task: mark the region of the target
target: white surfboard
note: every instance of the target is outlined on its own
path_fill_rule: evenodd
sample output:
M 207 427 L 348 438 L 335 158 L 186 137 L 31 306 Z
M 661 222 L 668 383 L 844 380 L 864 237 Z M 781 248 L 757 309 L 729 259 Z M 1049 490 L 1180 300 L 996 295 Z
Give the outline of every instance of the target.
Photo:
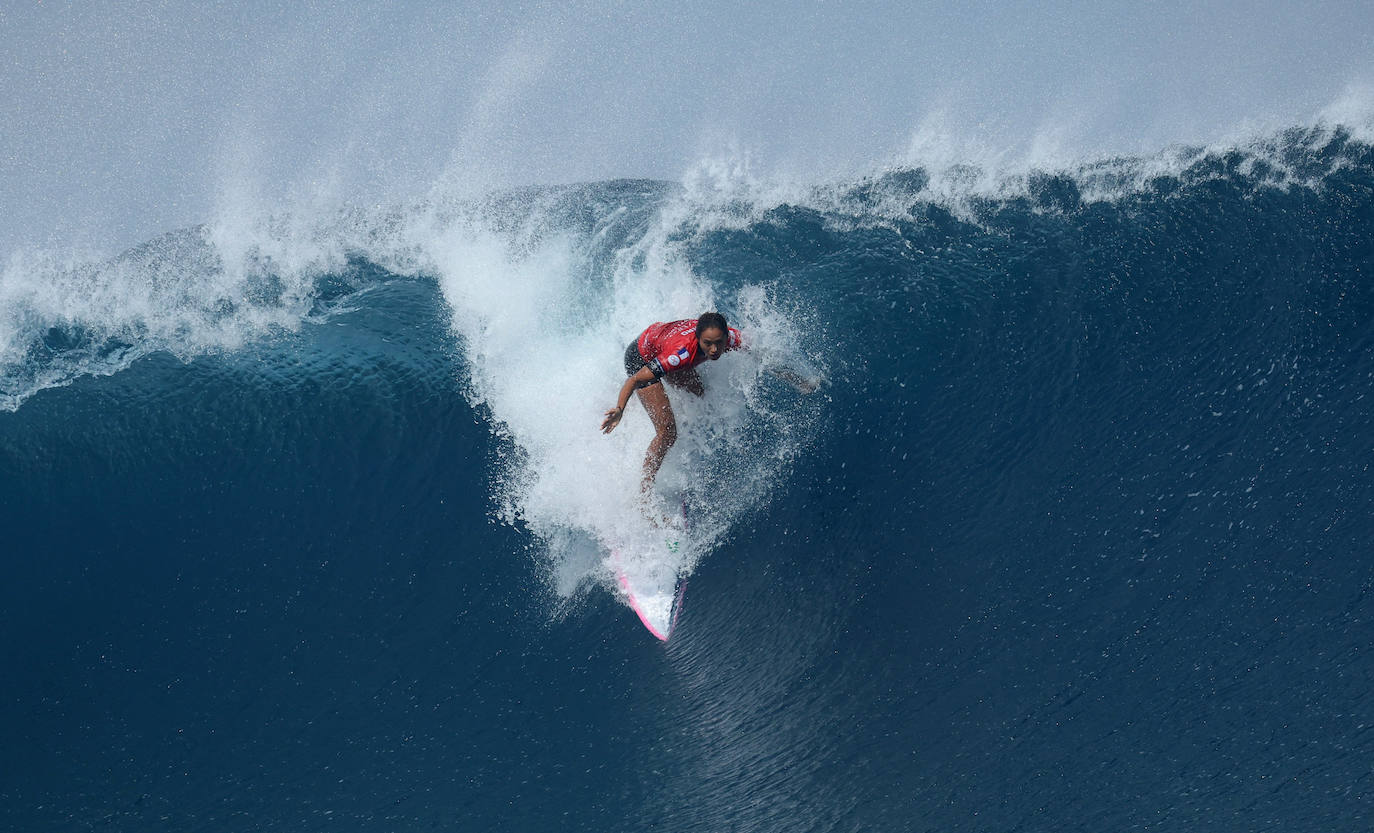
M 669 639 L 681 609 L 687 583 L 681 574 L 685 563 L 685 541 L 686 509 L 684 502 L 683 511 L 684 530 L 668 529 L 662 530 L 662 541 L 640 545 L 645 550 L 617 547 L 612 549 L 611 557 L 619 586 L 629 605 L 649 632 L 663 642 Z

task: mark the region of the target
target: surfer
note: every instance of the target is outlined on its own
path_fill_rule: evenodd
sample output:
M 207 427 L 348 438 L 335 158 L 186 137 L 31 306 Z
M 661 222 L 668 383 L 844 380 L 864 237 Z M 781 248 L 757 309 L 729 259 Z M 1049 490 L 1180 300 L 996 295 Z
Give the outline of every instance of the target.
M 705 312 L 699 318 L 652 324 L 627 346 L 624 356 L 624 365 L 627 378 L 620 391 L 616 406 L 606 411 L 600 427 L 604 433 L 610 433 L 620 422 L 632 391 L 637 393 L 654 426 L 655 436 L 647 449 L 640 488 L 647 496 L 666 455 L 677 439 L 676 420 L 662 380 L 698 396 L 704 395 L 704 386 L 695 369 L 701 362 L 718 360 L 724 353 L 744 348 L 744 344 L 740 331 L 729 326 L 724 316 L 717 312 Z M 816 389 L 816 383 L 783 371 L 773 371 L 806 394 Z
M 616 406 L 606 411 L 600 427 L 603 432 L 610 433 L 620 422 L 632 391 L 637 393 L 654 426 L 655 436 L 648 448 L 644 462 L 641 486 L 643 493 L 648 493 L 667 453 L 677 439 L 676 419 L 661 380 L 699 396 L 704 395 L 704 387 L 695 367 L 705 361 L 716 361 L 723 353 L 742 347 L 742 337 L 737 329 L 729 327 L 724 316 L 717 312 L 705 312 L 699 318 L 652 324 L 627 346 L 624 356 L 624 365 L 627 378 L 620 391 Z

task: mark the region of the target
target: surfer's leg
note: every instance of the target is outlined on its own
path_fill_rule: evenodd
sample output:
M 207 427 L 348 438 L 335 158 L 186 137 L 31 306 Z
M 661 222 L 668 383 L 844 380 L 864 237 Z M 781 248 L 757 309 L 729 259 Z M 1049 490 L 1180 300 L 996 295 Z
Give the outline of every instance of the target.
M 672 408 L 664 387 L 660 383 L 637 390 L 637 395 L 649 416 L 655 429 L 655 437 L 651 442 L 645 457 L 641 487 L 643 492 L 647 494 L 651 488 L 665 456 L 677 439 L 677 428 Z

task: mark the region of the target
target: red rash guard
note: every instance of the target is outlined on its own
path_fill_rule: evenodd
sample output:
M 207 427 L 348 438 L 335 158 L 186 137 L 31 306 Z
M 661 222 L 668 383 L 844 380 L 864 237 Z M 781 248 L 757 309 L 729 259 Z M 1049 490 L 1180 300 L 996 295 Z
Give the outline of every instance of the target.
M 651 324 L 638 338 L 638 347 L 640 354 L 657 377 L 691 368 L 707 360 L 705 353 L 700 351 L 697 336 L 697 321 L 693 319 Z M 742 339 L 740 331 L 730 326 L 724 352 L 742 348 Z

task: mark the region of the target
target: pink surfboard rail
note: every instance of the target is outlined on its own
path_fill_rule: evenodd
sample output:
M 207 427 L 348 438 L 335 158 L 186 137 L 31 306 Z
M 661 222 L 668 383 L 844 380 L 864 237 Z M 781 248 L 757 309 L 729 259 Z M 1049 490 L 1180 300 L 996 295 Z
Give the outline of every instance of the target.
M 619 549 L 612 549 L 612 561 L 616 568 L 617 578 L 630 606 L 646 629 L 658 639 L 666 643 L 670 637 L 679 617 L 686 588 L 686 578 L 680 578 L 673 600 L 666 628 L 655 624 L 638 599 L 631 586 L 630 580 L 621 563 Z M 682 511 L 685 526 L 686 520 L 686 505 L 684 500 Z
M 648 631 L 663 642 L 667 642 L 677 624 L 677 618 L 683 609 L 683 595 L 687 595 L 687 579 L 681 579 L 677 585 L 677 591 L 673 598 L 673 606 L 666 630 L 655 625 L 629 586 L 629 578 L 620 564 L 620 550 L 612 550 L 611 559 L 616 565 L 616 578 L 620 583 L 621 590 L 625 590 L 625 598 L 629 603 L 629 607 Z

